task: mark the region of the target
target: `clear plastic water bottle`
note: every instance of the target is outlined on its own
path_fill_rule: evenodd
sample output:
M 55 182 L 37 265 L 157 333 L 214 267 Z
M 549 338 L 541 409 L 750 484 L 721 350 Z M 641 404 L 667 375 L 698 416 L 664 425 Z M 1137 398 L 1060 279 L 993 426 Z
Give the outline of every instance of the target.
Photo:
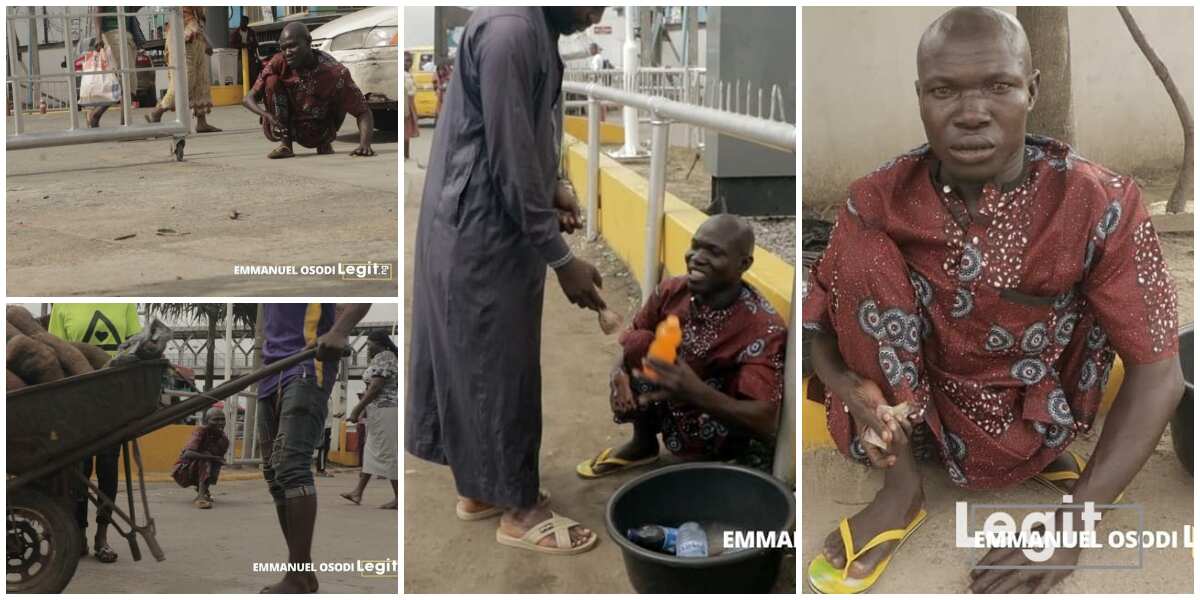
M 681 557 L 708 557 L 708 546 L 707 537 L 704 531 L 698 523 L 694 522 L 685 522 L 678 529 L 676 548 L 676 556 Z
M 675 555 L 678 533 L 678 529 L 657 525 L 648 524 L 636 529 L 627 529 L 627 539 L 640 546 L 648 549 Z

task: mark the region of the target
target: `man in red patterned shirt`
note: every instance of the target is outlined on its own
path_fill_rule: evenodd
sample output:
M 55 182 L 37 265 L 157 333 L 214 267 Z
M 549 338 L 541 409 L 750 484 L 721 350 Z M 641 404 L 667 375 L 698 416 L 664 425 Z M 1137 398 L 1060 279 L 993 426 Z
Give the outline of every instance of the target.
M 822 554 L 809 567 L 809 584 L 821 592 L 865 591 L 880 574 L 899 540 L 897 536 L 861 550 L 884 531 L 910 533 L 924 519 L 924 496 L 914 454 L 925 446 L 939 455 L 952 482 L 973 489 L 1011 486 L 1049 470 L 1068 474 L 1075 502 L 1112 503 L 1149 457 L 1182 395 L 1183 381 L 1178 359 L 1175 291 L 1135 181 L 1078 156 L 1058 141 L 1026 134 L 1026 119 L 1038 96 L 1039 72 L 1033 68 L 1025 32 L 1012 16 L 992 9 L 959 8 L 947 12 L 925 31 L 918 48 L 916 90 L 928 144 L 900 156 L 852 184 L 827 249 L 804 286 L 803 326 L 811 338 L 811 357 L 820 383 L 810 399 L 826 404 L 829 430 L 844 455 L 885 470 L 884 484 L 872 503 L 827 537 Z M 1053 566 L 1058 570 L 973 569 L 971 592 L 1046 591 L 1076 566 L 1080 550 L 1063 548 L 1043 563 L 1031 563 L 1019 552 L 995 548 L 980 563 L 987 566 Z M 1077 435 L 1089 430 L 1098 412 L 1109 371 L 1118 353 L 1125 364 L 1125 379 L 1091 459 L 1082 467 L 1064 450 Z M 909 408 L 907 416 L 896 416 L 885 405 Z M 1063 508 L 1055 514 L 1060 523 L 1077 509 Z M 884 447 L 867 442 L 873 434 Z
M 371 146 L 373 118 L 362 93 L 353 80 L 347 68 L 328 54 L 311 48 L 311 37 L 306 26 L 298 22 L 285 25 L 278 41 L 280 50 L 263 69 L 249 94 L 243 100 L 243 107 L 260 116 L 265 137 L 281 145 L 267 155 L 273 159 L 294 157 L 293 143 L 316 149 L 318 154 L 333 154 L 332 144 L 348 113 L 356 118 L 359 131 L 359 145 L 350 156 L 375 156 Z
M 620 337 L 622 352 L 612 374 L 610 396 L 616 423 L 633 423 L 633 438 L 619 449 L 608 448 L 577 466 L 577 473 L 584 478 L 598 477 L 656 461 L 659 452 L 658 433 L 669 451 L 688 460 L 736 460 L 767 469 L 770 453 L 752 451 L 772 446 L 777 431 L 779 406 L 782 396 L 787 327 L 769 302 L 741 279 L 753 261 L 754 233 L 748 224 L 731 215 L 718 215 L 707 220 L 697 231 L 685 256 L 688 274 L 664 280 Z M 641 370 L 657 326 L 671 314 L 680 320 L 683 336 L 675 365 L 648 359 L 657 379 L 650 381 Z

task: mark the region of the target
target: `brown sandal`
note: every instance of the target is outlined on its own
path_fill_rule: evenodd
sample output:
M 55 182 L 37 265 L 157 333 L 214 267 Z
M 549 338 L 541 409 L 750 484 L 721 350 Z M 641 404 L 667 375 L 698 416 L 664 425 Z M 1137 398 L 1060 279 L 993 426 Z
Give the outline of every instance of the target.
M 268 154 L 268 158 L 273 159 L 289 158 L 294 156 L 294 151 L 284 146 L 279 146 Z

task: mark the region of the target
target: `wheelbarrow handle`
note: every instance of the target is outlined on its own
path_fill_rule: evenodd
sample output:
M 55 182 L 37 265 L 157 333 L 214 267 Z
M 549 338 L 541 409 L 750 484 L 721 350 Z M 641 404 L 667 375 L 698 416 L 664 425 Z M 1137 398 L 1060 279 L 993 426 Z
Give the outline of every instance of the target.
M 274 362 L 260 369 L 233 379 L 206 392 L 158 411 L 147 417 L 142 421 L 149 420 L 145 429 L 137 432 L 138 436 L 157 428 L 159 423 L 169 423 L 192 413 L 206 408 L 239 392 L 262 379 L 292 367 L 315 356 L 317 348 L 308 348 L 288 357 Z
M 185 401 L 160 410 L 111 432 L 95 442 L 65 454 L 37 468 L 6 481 L 6 490 L 13 490 L 33 480 L 72 464 L 78 464 L 84 457 L 94 454 L 97 449 L 110 447 L 141 436 L 192 413 L 207 407 L 244 389 L 254 383 L 273 374 L 280 372 L 315 356 L 317 348 L 309 348 L 273 363 L 257 371 L 247 374 L 225 383 L 204 394 L 192 397 Z

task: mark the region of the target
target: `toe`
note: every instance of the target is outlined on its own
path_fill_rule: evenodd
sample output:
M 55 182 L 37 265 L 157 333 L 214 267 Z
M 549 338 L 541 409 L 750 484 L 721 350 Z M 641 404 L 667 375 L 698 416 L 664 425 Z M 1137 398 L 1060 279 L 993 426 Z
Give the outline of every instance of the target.
M 837 568 L 843 568 L 845 564 L 844 548 L 841 540 L 840 533 L 835 531 L 826 538 L 824 546 L 824 554 L 828 562 L 833 566 Z

